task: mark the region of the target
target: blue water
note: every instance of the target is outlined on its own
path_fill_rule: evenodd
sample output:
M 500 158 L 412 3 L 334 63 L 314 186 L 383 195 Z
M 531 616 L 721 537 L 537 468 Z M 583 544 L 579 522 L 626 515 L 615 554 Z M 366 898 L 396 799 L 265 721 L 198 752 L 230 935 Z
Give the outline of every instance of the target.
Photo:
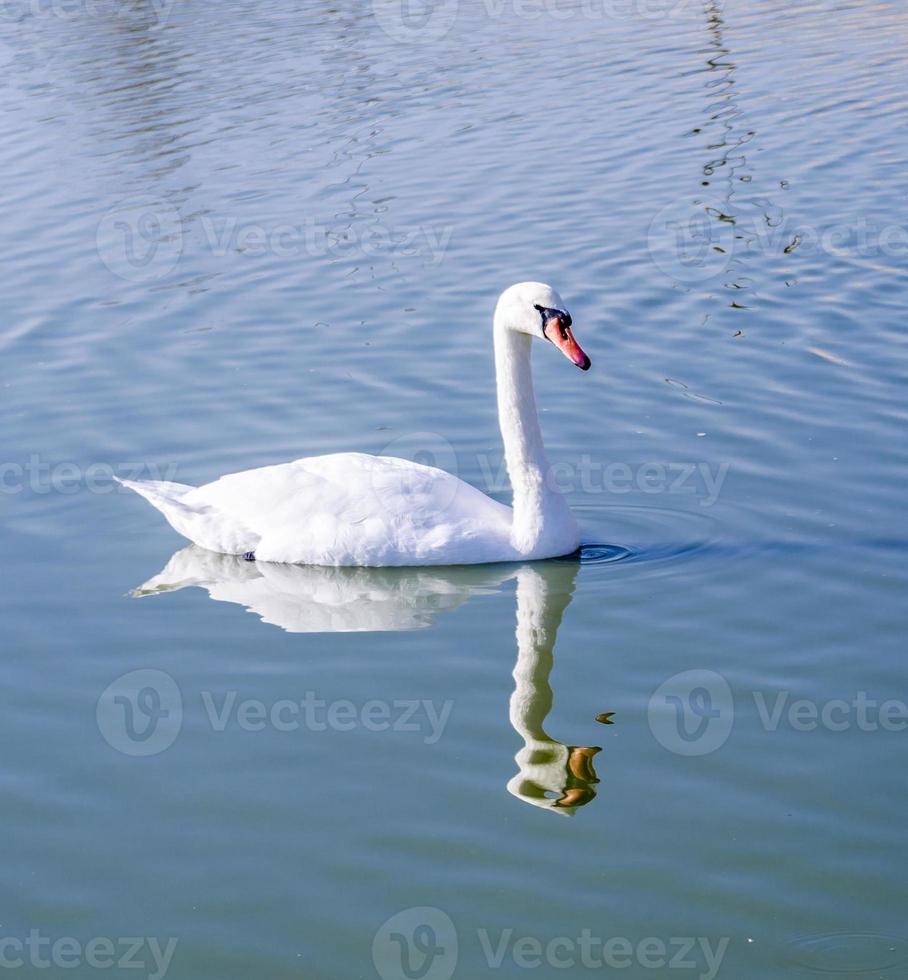
M 440 1 L 428 9 L 381 0 L 341 9 L 288 0 L 217 3 L 11 0 L 0 13 L 0 115 L 3 121 L 0 518 L 5 556 L 1 958 L 11 968 L 185 978 L 573 976 L 899 979 L 908 967 L 904 882 L 906 488 L 906 99 L 908 12 L 897 0 Z M 270 569 L 192 551 L 143 501 L 114 487 L 113 474 L 202 483 L 225 472 L 327 451 L 359 450 L 433 459 L 500 499 L 508 499 L 496 421 L 489 318 L 500 290 L 529 277 L 552 282 L 565 298 L 594 369 L 584 375 L 546 349 L 533 362 L 549 457 L 595 549 L 536 568 L 375 572 Z

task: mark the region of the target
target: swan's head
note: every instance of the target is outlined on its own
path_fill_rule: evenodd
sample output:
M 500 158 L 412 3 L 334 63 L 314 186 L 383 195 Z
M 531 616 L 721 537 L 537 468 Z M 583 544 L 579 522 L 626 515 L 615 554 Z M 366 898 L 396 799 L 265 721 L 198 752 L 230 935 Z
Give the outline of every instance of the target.
M 512 286 L 500 295 L 495 313 L 495 327 L 527 334 L 533 337 L 548 341 L 556 347 L 573 363 L 584 371 L 589 369 L 591 362 L 574 338 L 572 331 L 572 320 L 561 297 L 551 286 L 537 282 L 523 282 Z

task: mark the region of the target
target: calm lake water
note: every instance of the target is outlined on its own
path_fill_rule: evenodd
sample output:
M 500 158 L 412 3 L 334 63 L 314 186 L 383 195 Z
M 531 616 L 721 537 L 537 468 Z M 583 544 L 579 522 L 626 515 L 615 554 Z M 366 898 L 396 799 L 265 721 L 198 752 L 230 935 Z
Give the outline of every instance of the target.
M 7 0 L 0 14 L 3 312 L 0 322 L 4 656 L 1 955 L 4 967 L 174 978 L 470 978 L 481 976 L 904 978 L 908 966 L 905 884 L 906 389 L 908 12 L 902 0 L 439 0 L 434 7 L 370 3 Z M 114 488 L 112 474 L 202 483 L 222 473 L 327 451 L 360 450 L 429 459 L 507 500 L 494 401 L 490 316 L 500 290 L 527 277 L 553 282 L 566 299 L 594 370 L 583 375 L 549 350 L 535 351 L 537 390 L 550 458 L 595 547 L 577 560 L 518 567 L 353 572 L 256 566 L 190 549 L 143 500 Z

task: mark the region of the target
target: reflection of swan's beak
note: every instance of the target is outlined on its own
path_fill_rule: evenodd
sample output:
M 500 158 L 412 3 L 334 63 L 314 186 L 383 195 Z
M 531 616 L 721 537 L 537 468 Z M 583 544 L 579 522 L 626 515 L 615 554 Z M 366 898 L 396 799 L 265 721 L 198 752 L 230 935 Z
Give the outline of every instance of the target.
M 562 808 L 569 808 L 573 809 L 585 805 L 595 797 L 595 793 L 593 789 L 589 787 L 577 787 L 575 788 L 566 789 L 563 795 L 552 803 L 553 807 Z
M 595 785 L 600 782 L 591 760 L 601 749 L 597 747 L 569 746 L 552 739 L 536 741 L 532 746 L 527 746 L 515 757 L 521 771 L 507 784 L 509 792 L 526 802 L 562 815 L 572 816 L 577 808 L 586 805 L 596 797 Z
M 568 758 L 568 768 L 573 777 L 586 783 L 598 783 L 599 781 L 592 762 L 594 756 L 601 751 L 601 747 L 571 747 Z
M 600 747 L 571 746 L 568 751 L 566 770 L 567 779 L 562 796 L 552 802 L 553 807 L 574 809 L 587 804 L 597 795 L 594 786 L 599 780 L 592 762 L 594 756 L 601 751 Z

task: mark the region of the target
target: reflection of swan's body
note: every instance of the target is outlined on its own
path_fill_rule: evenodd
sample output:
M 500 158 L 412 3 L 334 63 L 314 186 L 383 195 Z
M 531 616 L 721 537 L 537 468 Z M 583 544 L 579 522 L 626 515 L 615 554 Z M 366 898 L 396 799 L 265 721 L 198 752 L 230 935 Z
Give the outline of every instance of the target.
M 593 785 L 597 780 L 590 761 L 598 749 L 566 745 L 549 737 L 542 726 L 553 702 L 549 680 L 558 625 L 571 598 L 579 561 L 546 562 L 516 566 L 467 566 L 456 568 L 337 568 L 251 563 L 234 556 L 219 555 L 191 545 L 176 553 L 159 574 L 133 593 L 143 596 L 194 586 L 206 589 L 213 600 L 239 603 L 265 620 L 290 632 L 327 632 L 407 630 L 430 626 L 436 614 L 452 610 L 473 595 L 497 590 L 505 581 L 517 577 L 517 663 L 514 670 L 515 688 L 510 704 L 510 721 L 525 744 L 515 758 L 520 770 L 506 788 L 523 801 L 568 815 L 594 797 Z
M 249 562 L 238 557 L 218 554 L 190 545 L 174 554 L 164 569 L 133 593 L 140 596 L 194 586 L 206 589 L 213 600 L 236 603 L 259 615 L 263 621 L 293 633 L 369 631 L 403 631 L 431 626 L 436 614 L 456 608 L 470 596 L 494 588 L 514 574 L 512 568 L 497 566 L 468 566 L 440 569 L 406 568 L 340 568 Z
M 201 487 L 157 481 L 121 481 L 157 507 L 177 531 L 205 549 L 226 554 L 253 554 L 259 561 L 330 566 L 411 566 L 485 563 L 544 558 L 571 553 L 581 544 L 577 525 L 563 497 L 551 484 L 537 415 L 530 360 L 532 338 L 549 340 L 584 371 L 591 363 L 572 337 L 571 321 L 557 292 L 540 283 L 520 283 L 502 293 L 493 318 L 499 421 L 514 495 L 511 509 L 444 471 L 407 460 L 350 453 L 304 458 L 294 462 L 231 474 Z

